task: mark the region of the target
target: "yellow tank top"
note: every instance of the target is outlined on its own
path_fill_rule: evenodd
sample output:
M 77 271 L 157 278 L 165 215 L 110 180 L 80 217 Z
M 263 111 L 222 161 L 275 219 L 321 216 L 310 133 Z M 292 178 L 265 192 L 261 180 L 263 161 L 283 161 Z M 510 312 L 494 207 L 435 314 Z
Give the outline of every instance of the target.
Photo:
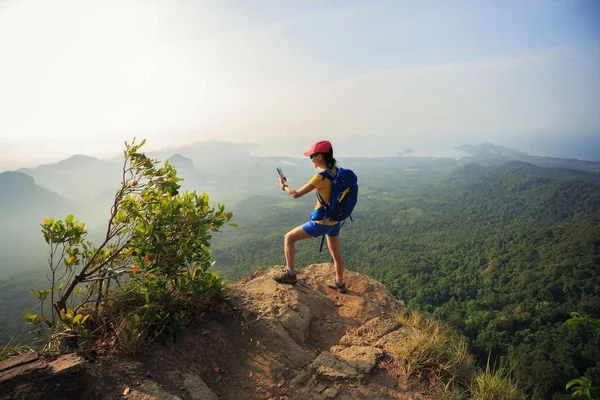
M 319 194 L 327 204 L 330 202 L 331 189 L 332 181 L 328 179 L 318 173 L 313 176 L 309 182 L 313 186 L 314 186 Z M 335 225 L 339 222 L 332 220 L 328 218 L 325 225 Z M 316 203 L 315 209 L 318 209 L 322 207 L 318 199 Z M 332 176 L 334 176 L 337 170 L 335 167 L 332 171 L 331 169 Z M 315 221 L 316 223 L 323 224 L 323 221 Z

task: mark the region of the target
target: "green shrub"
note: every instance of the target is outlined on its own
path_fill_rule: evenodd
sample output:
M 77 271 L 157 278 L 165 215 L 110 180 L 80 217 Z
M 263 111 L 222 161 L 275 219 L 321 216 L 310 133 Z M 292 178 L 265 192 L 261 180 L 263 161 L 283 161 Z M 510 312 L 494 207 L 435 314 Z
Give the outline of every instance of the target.
M 207 194 L 180 193 L 176 169 L 167 162 L 163 165 L 139 152 L 145 141 L 138 145 L 130 144 L 125 145 L 121 188 L 116 192 L 103 242 L 98 247 L 86 240 L 87 228 L 70 214 L 63 220 L 46 219 L 42 224 L 42 232 L 49 247 L 49 274 L 50 288 L 31 292 L 40 300 L 40 315 L 27 313 L 26 319 L 39 327 L 38 333 L 47 334 L 50 347 L 56 347 L 59 343 L 80 344 L 92 334 L 115 334 L 122 346 L 130 352 L 138 351 L 145 343 L 163 335 L 169 345 L 174 343 L 181 335 L 190 317 L 198 308 L 222 298 L 224 284 L 210 269 L 212 265 L 210 247 L 211 232 L 219 231 L 231 218 L 224 205 L 210 206 Z M 50 300 L 50 312 L 44 311 L 44 303 Z

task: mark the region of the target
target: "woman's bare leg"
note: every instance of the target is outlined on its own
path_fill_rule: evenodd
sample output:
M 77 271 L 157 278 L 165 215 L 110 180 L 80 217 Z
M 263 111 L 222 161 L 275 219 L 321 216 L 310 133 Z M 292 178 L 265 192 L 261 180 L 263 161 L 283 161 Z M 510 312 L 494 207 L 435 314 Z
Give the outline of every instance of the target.
M 284 237 L 284 249 L 287 267 L 289 272 L 295 273 L 294 269 L 295 255 L 296 255 L 295 242 L 301 240 L 312 238 L 314 237 L 305 232 L 301 225 L 288 232 Z
M 334 266 L 336 274 L 336 278 L 340 284 L 343 282 L 344 266 L 343 258 L 342 258 L 340 246 L 340 236 L 326 236 L 328 246 L 330 253 L 333 258 L 334 262 Z

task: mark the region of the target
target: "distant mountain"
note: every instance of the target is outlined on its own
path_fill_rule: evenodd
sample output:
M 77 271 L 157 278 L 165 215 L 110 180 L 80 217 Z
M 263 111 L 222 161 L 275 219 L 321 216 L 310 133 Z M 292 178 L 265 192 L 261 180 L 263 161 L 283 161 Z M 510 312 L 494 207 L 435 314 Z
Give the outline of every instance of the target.
M 27 168 L 19 169 L 18 171 L 33 177 L 38 185 L 47 188 L 68 198 L 71 200 L 80 202 L 89 200 L 98 195 L 108 188 L 118 187 L 121 177 L 121 163 L 116 161 L 103 161 L 92 157 L 81 155 L 75 155 L 57 163 L 41 165 L 35 168 Z
M 36 185 L 33 178 L 20 172 L 9 171 L 0 173 L 0 219 L 3 228 L 0 233 L 0 276 L 21 269 L 24 264 L 28 265 L 32 254 L 37 254 L 40 260 L 44 259 L 43 247 L 46 245 L 40 233 L 40 224 L 44 218 L 63 218 L 67 215 L 76 211 L 74 205 L 65 198 L 49 190 Z
M 166 160 L 176 154 L 180 157 L 188 158 L 193 161 L 194 167 L 199 171 L 207 175 L 216 174 L 228 169 L 235 168 L 246 165 L 249 161 L 258 159 L 258 157 L 252 156 L 249 150 L 256 145 L 245 143 L 238 143 L 214 141 L 204 141 L 178 147 L 166 149 L 158 151 L 151 151 L 146 154 L 152 157 L 161 160 Z
M 522 135 L 500 139 L 502 144 L 508 147 L 514 147 L 526 152 L 531 155 L 549 157 L 574 159 L 594 161 L 600 161 L 600 132 L 589 132 L 587 133 L 567 133 L 548 135 Z
M 544 167 L 520 161 L 510 161 L 505 163 L 488 167 L 484 167 L 478 164 L 468 164 L 455 170 L 454 176 L 471 180 L 491 180 L 496 179 L 500 176 L 525 176 L 535 179 L 541 179 L 547 182 L 557 179 L 575 179 L 590 182 L 600 182 L 600 174 L 593 172 L 581 170 L 557 167 L 552 168 Z
M 461 145 L 455 149 L 470 154 L 469 161 L 485 166 L 496 165 L 516 160 L 543 167 L 557 167 L 582 170 L 596 172 L 600 172 L 600 161 L 591 161 L 568 158 L 547 157 L 543 156 L 536 156 L 511 148 L 499 146 L 489 143 L 484 143 L 477 145 Z
M 207 175 L 199 171 L 195 168 L 194 163 L 190 158 L 184 156 L 179 153 L 177 153 L 167 159 L 168 162 L 176 168 L 178 177 L 182 178 L 184 180 L 180 184 L 184 190 L 192 191 L 199 190 L 203 187 L 206 187 Z
M 179 170 L 179 169 L 184 170 L 182 169 L 189 170 L 193 170 L 195 169 L 193 161 L 189 158 L 185 157 L 178 153 L 175 154 L 166 160 L 173 165 Z
M 50 190 L 44 188 L 37 185 L 32 177 L 20 172 L 12 171 L 7 171 L 0 174 L 0 214 L 6 222 L 6 219 L 23 218 L 31 219 L 42 215 L 46 216 L 58 212 L 63 213 L 73 206 L 67 199 Z M 25 215 L 18 215 L 21 211 Z
M 518 150 L 505 147 L 499 146 L 489 143 L 484 143 L 477 145 L 463 145 L 456 148 L 456 150 L 464 151 L 469 154 L 477 156 L 480 155 L 491 155 L 514 156 L 527 156 L 527 153 Z

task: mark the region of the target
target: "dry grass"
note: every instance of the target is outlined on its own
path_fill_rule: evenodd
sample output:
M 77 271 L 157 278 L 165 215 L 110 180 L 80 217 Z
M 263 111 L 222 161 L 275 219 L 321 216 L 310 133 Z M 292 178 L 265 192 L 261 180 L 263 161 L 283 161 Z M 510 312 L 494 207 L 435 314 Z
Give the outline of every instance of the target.
M 472 356 L 468 353 L 466 341 L 453 330 L 440 322 L 417 313 L 412 313 L 408 315 L 399 315 L 395 318 L 404 326 L 413 328 L 404 340 L 388 349 L 399 365 L 400 369 L 407 379 L 412 376 L 423 377 L 438 381 L 446 387 L 449 383 L 456 384 L 467 384 L 470 380 L 474 370 L 474 364 Z
M 455 330 L 428 316 L 413 312 L 409 314 L 398 315 L 394 318 L 403 325 L 406 332 L 404 339 L 390 346 L 388 350 L 393 357 L 399 369 L 407 380 L 413 376 L 430 381 L 439 392 L 441 398 L 451 400 L 467 399 L 488 400 L 520 400 L 526 398 L 525 392 L 520 388 L 511 376 L 511 372 L 503 364 L 495 368 L 489 366 L 489 360 L 485 370 L 477 368 L 473 358 L 468 351 L 466 339 L 458 334 Z
M 527 398 L 524 391 L 520 388 L 511 376 L 511 371 L 505 365 L 501 365 L 495 368 L 490 367 L 489 358 L 485 370 L 478 370 L 471 381 L 470 388 L 472 399 L 499 400 L 522 400 Z

